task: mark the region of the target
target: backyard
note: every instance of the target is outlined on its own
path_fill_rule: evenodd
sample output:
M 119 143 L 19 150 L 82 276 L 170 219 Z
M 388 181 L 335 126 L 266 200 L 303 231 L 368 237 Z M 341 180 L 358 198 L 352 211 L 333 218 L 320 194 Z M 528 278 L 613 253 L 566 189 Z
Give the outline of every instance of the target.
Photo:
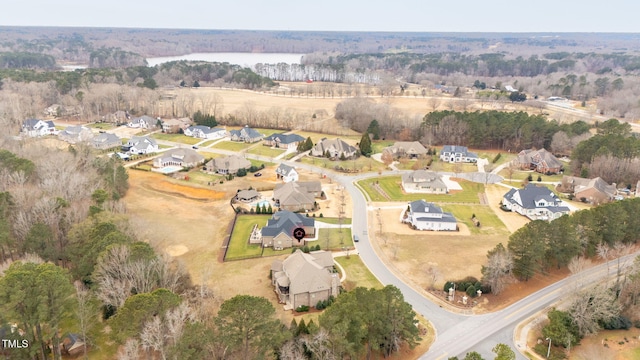
M 214 148 L 226 150 L 238 152 L 245 150 L 251 146 L 256 144 L 247 143 L 243 142 L 229 141 L 222 141 L 210 147 Z
M 342 168 L 352 172 L 366 172 L 386 170 L 386 166 L 383 164 L 369 157 L 361 156 L 355 159 L 342 161 L 336 160 L 332 160 L 325 158 L 306 156 L 301 159 L 301 162 L 314 165 L 314 166 L 323 167 L 334 171 L 336 167 Z
M 284 149 L 274 148 L 268 147 L 261 144 L 260 146 L 254 147 L 247 151 L 249 153 L 263 156 L 268 157 L 276 157 L 280 155 L 286 151 Z
M 191 137 L 181 134 L 177 134 L 159 133 L 159 132 L 151 135 L 152 138 L 160 140 L 183 143 L 184 144 L 193 145 L 201 141 L 202 139 Z
M 271 216 L 269 215 L 238 215 L 234 226 L 225 256 L 225 260 L 235 260 L 259 257 L 262 255 L 262 247 L 258 244 L 249 244 L 249 239 L 252 230 L 256 224 L 259 228 L 265 225 Z
M 463 190 L 461 191 L 453 191 L 448 194 L 405 193 L 402 189 L 400 176 L 389 176 L 362 180 L 357 183 L 366 193 L 372 201 L 406 201 L 423 200 L 432 202 L 447 203 L 455 203 L 480 204 L 479 194 L 484 193 L 484 185 L 480 183 L 476 183 L 460 179 L 454 180 L 459 183 Z

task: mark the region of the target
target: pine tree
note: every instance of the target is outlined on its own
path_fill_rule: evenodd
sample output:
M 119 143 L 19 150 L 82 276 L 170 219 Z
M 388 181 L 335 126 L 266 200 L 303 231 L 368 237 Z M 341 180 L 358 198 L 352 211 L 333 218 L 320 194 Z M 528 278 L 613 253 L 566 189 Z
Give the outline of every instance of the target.
M 359 144 L 361 154 L 367 157 L 371 155 L 372 151 L 371 144 L 371 140 L 368 132 L 365 132 L 362 137 Z

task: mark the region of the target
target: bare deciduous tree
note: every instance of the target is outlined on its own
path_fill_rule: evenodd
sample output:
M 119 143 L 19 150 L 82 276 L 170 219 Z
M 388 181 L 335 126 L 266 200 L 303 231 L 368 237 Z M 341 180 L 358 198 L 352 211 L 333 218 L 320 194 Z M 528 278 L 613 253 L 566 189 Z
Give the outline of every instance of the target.
M 501 243 L 487 254 L 487 265 L 482 267 L 483 283 L 485 283 L 491 288 L 491 292 L 495 294 L 500 294 L 509 283 L 513 281 L 513 276 L 512 272 L 514 265 L 514 260 L 512 255 L 509 250 L 505 248 Z
M 576 293 L 573 298 L 569 307 L 569 311 L 581 335 L 596 334 L 600 329 L 599 322 L 609 320 L 620 315 L 621 306 L 617 299 L 614 291 L 603 285 L 600 285 L 595 287 Z

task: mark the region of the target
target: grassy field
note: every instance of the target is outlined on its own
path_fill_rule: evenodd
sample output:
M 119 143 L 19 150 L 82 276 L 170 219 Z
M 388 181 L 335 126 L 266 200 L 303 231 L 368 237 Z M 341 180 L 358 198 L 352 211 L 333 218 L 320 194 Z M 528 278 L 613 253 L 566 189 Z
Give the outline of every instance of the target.
M 159 140 L 163 140 L 168 141 L 177 142 L 185 144 L 193 145 L 201 141 L 202 139 L 195 138 L 186 136 L 182 134 L 172 134 L 160 133 L 156 133 L 151 135 L 151 137 Z
M 261 227 L 265 225 L 267 221 L 271 216 L 269 215 L 240 215 L 237 218 L 230 240 L 226 255 L 225 260 L 232 260 L 257 257 L 260 257 L 262 253 L 262 249 L 260 245 L 250 245 L 248 240 L 254 225 Z
M 280 155 L 285 152 L 285 150 L 276 148 L 272 148 L 265 146 L 260 145 L 249 150 L 248 153 L 264 156 L 269 157 L 276 157 Z
M 511 176 L 511 180 L 517 180 L 521 181 L 528 178 L 530 174 L 532 178 L 532 182 L 537 182 L 539 176 L 543 182 L 558 182 L 562 181 L 563 175 L 559 174 L 555 175 L 548 175 L 542 174 L 532 171 L 518 171 L 513 172 Z M 509 173 L 507 169 L 504 169 L 498 173 L 505 179 L 508 180 L 510 179 Z
M 450 205 L 443 205 L 442 209 L 447 212 L 451 212 L 459 222 L 464 223 L 470 230 L 472 234 L 477 234 L 493 235 L 497 234 L 504 235 L 510 234 L 505 225 L 492 210 L 489 206 L 483 205 Z M 481 225 L 479 228 L 475 226 L 471 220 L 474 213 Z
M 395 141 L 387 140 L 373 140 L 371 146 L 372 150 L 374 154 L 377 153 L 381 153 L 383 149 L 392 145 L 396 142 Z
M 318 240 L 310 242 L 308 246 L 315 246 L 319 244 L 323 250 L 342 250 L 343 247 L 353 247 L 353 242 L 350 228 L 343 228 L 341 233 L 339 228 L 320 228 L 317 236 Z
M 432 163 L 431 169 L 435 171 L 440 171 L 456 173 L 460 173 L 475 172 L 479 170 L 476 164 L 466 163 L 456 163 L 454 164 L 437 160 Z
M 336 166 L 356 172 L 368 172 L 373 171 L 384 170 L 387 168 L 384 164 L 367 157 L 361 156 L 354 160 L 335 161 L 325 158 L 319 158 L 308 156 L 301 158 L 301 162 L 333 170 Z
M 314 144 L 316 144 L 323 138 L 339 138 L 346 141 L 355 147 L 355 143 L 359 141 L 362 135 L 352 130 L 350 130 L 351 135 L 343 135 L 339 136 L 313 132 L 303 131 L 292 131 L 295 133 L 305 138 L 305 139 L 309 137 L 311 138 Z
M 93 128 L 95 128 L 103 130 L 108 130 L 114 128 L 114 125 L 110 123 L 91 123 L 93 124 L 89 124 L 88 127 Z
M 222 149 L 226 150 L 240 152 L 255 144 L 246 143 L 242 142 L 226 141 L 222 141 L 211 147 L 214 148 Z
M 427 167 L 430 163 L 428 158 L 426 159 L 411 159 L 413 160 L 405 159 L 401 159 L 396 165 L 397 168 L 403 170 L 412 170 L 423 169 Z
M 475 183 L 463 180 L 458 181 L 463 190 L 454 192 L 449 194 L 404 194 L 401 188 L 401 176 L 389 176 L 363 180 L 358 183 L 365 191 L 373 201 L 410 201 L 423 199 L 432 202 L 457 203 L 468 203 L 479 204 L 479 199 L 478 194 L 484 192 L 484 185 L 479 183 Z M 379 186 L 391 199 L 386 198 L 378 191 L 373 186 L 377 181 Z
M 324 217 L 322 218 L 316 218 L 316 221 L 331 224 L 337 224 L 339 223 L 339 219 L 337 218 L 328 217 Z M 345 218 L 341 220 L 343 224 L 351 224 L 351 219 L 349 218 Z
M 224 180 L 224 177 L 220 175 L 209 174 L 198 169 L 193 169 L 195 170 L 190 171 L 188 177 L 189 175 L 189 182 L 193 182 L 202 185 L 208 185 L 211 181 L 216 183 L 220 181 L 220 180 Z
M 351 255 L 348 257 L 338 257 L 333 259 L 345 269 L 346 277 L 343 287 L 347 290 L 351 290 L 357 286 L 361 287 L 381 289 L 383 286 L 364 264 L 358 255 Z

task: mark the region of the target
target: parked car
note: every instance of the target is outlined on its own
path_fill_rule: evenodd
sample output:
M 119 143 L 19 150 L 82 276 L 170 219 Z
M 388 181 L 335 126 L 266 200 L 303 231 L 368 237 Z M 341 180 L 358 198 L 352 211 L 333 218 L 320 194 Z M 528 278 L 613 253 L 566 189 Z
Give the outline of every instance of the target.
M 359 237 L 356 235 L 353 236 L 353 241 L 355 242 L 359 242 Z
M 198 146 L 194 145 L 191 147 L 194 149 L 198 149 Z
M 258 172 L 257 171 L 254 175 L 254 177 L 258 177 L 262 176 L 262 174 Z

